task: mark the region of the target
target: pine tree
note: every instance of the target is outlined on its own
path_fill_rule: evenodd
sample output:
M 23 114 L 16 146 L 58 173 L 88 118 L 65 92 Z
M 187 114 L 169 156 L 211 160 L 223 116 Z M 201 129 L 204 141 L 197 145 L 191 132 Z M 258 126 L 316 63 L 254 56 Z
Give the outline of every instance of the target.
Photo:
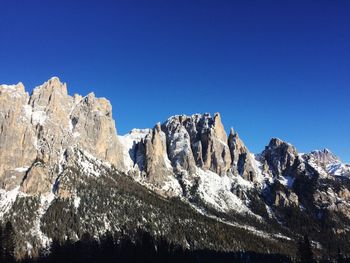
M 2 224 L 0 221 L 0 263 L 3 259 L 3 233 Z
M 55 237 L 51 243 L 50 249 L 50 253 L 49 258 L 50 258 L 50 262 L 56 263 L 61 262 L 62 258 L 62 251 L 60 242 L 59 242 Z
M 304 238 L 300 240 L 298 245 L 298 249 L 300 260 L 301 263 L 312 263 L 316 262 L 314 260 L 310 242 L 308 236 L 309 235 L 304 235 Z
M 15 242 L 15 235 L 13 227 L 11 223 L 11 222 L 8 221 L 3 232 L 3 256 L 4 262 L 14 262 L 14 258 Z
M 337 263 L 341 263 L 345 262 L 344 258 L 339 247 L 338 248 L 337 259 Z

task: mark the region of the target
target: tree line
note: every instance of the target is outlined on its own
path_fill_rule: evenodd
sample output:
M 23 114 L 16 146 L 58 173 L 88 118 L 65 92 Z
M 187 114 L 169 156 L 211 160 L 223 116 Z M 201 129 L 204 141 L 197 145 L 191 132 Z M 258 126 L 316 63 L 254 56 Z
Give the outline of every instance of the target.
M 110 233 L 106 234 L 98 240 L 94 238 L 88 233 L 83 234 L 80 240 L 74 242 L 70 240 L 61 241 L 54 239 L 51 243 L 50 250 L 42 249 L 38 257 L 32 258 L 28 256 L 19 260 L 15 258 L 15 231 L 10 221 L 4 225 L 0 224 L 0 263 L 7 263 L 93 263 L 101 262 L 106 263 L 129 262 L 150 262 L 154 263 L 161 262 L 191 262 L 196 263 L 223 262 L 236 262 L 240 263 L 259 262 L 290 262 L 313 263 L 317 262 L 314 255 L 312 249 L 309 239 L 307 235 L 300 239 L 298 243 L 298 259 L 293 260 L 284 255 L 276 254 L 264 254 L 246 251 L 230 252 L 223 252 L 211 250 L 190 250 L 186 249 L 181 246 L 172 244 L 163 238 L 155 238 L 149 233 L 139 229 L 131 239 L 128 234 L 123 234 L 114 235 Z M 337 258 L 324 260 L 319 260 L 318 262 L 330 262 L 345 263 L 350 261 L 338 253 Z

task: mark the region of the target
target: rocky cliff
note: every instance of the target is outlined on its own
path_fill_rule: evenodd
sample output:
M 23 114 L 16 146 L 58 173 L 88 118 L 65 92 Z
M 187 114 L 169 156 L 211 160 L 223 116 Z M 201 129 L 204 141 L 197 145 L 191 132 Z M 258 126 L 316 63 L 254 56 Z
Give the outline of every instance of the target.
M 67 151 L 76 148 L 84 150 L 100 159 L 107 161 L 119 167 L 123 168 L 123 163 L 120 158 L 121 147 L 116 136 L 116 130 L 114 121 L 112 117 L 112 107 L 106 99 L 97 99 L 92 92 L 84 97 L 78 95 L 68 96 L 66 84 L 62 83 L 55 77 L 34 89 L 31 95 L 25 92 L 23 84 L 8 86 L 0 86 L 0 179 L 0 183 L 3 189 L 10 190 L 20 186 L 22 191 L 29 194 L 49 193 L 55 181 L 61 172 L 67 160 Z
M 14 221 L 23 237 L 19 242 L 18 254 L 48 245 L 56 235 L 69 237 L 74 240 L 80 239 L 83 230 L 98 236 L 108 231 L 119 231 L 124 227 L 143 227 L 159 236 L 162 231 L 156 227 L 161 225 L 171 233 L 170 224 L 160 212 L 166 206 L 161 199 L 169 203 L 180 200 L 176 207 L 189 205 L 195 214 L 210 218 L 225 225 L 213 234 L 223 237 L 225 227 L 244 229 L 252 235 L 270 241 L 286 253 L 277 243 L 282 240 L 294 243 L 304 232 L 310 232 L 311 237 L 321 248 L 331 242 L 335 243 L 350 239 L 350 166 L 343 163 L 328 149 L 300 155 L 294 146 L 274 137 L 260 154 L 252 154 L 232 128 L 227 136 L 219 113 L 211 114 L 176 115 L 150 129 L 135 129 L 125 136 L 117 135 L 111 104 L 105 98 L 96 98 L 93 92 L 84 97 L 79 95 L 69 96 L 67 86 L 57 78 L 53 78 L 34 89 L 30 96 L 22 84 L 0 85 L 0 219 Z M 202 249 L 205 245 L 197 240 L 188 241 L 181 235 L 173 242 Z M 70 211 L 69 217 L 63 220 L 57 207 L 62 207 Z M 139 208 L 137 217 L 128 214 L 131 206 Z M 230 250 L 230 244 L 224 239 L 220 245 L 221 249 Z M 47 220 L 54 220 L 58 232 L 49 227 Z M 203 225 L 196 234 L 211 231 Z M 153 193 L 161 204 L 151 202 Z M 187 217 L 180 225 L 186 230 Z M 231 249 L 245 249 L 234 244 Z M 154 216 L 158 219 L 154 226 L 152 221 Z M 25 211 L 23 216 L 18 213 L 19 209 Z M 123 175 L 130 179 L 126 184 Z M 149 190 L 139 190 L 139 185 Z M 208 240 L 208 247 L 215 248 Z M 119 191 L 123 187 L 123 194 Z

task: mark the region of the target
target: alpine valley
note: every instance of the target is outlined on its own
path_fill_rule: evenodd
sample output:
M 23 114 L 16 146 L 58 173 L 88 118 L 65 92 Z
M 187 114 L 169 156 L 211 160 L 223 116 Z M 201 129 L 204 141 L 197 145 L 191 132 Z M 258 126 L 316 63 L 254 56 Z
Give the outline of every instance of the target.
M 332 261 L 350 256 L 350 166 L 341 162 L 337 156 L 327 149 L 300 154 L 293 145 L 273 137 L 260 154 L 252 154 L 233 128 L 227 135 L 219 113 L 211 114 L 178 115 L 173 116 L 149 129 L 134 129 L 124 136 L 117 135 L 115 123 L 112 117 L 112 108 L 108 100 L 96 97 L 93 93 L 84 96 L 68 94 L 66 85 L 55 77 L 34 89 L 30 95 L 21 84 L 0 86 L 0 217 L 3 233 L 11 229 L 14 255 L 17 260 L 32 260 L 49 255 L 66 246 L 81 247 L 81 260 L 88 251 L 100 251 L 101 257 L 106 255 L 99 246 L 110 241 L 126 259 L 132 257 L 137 250 L 146 262 L 154 262 L 163 258 L 164 262 L 171 262 L 170 258 L 185 262 L 236 262 L 294 262 L 303 258 L 302 243 L 309 240 L 314 258 L 319 261 Z M 2 237 L 4 254 L 9 241 Z M 149 251 L 141 254 L 147 243 Z M 131 255 L 125 255 L 127 247 Z

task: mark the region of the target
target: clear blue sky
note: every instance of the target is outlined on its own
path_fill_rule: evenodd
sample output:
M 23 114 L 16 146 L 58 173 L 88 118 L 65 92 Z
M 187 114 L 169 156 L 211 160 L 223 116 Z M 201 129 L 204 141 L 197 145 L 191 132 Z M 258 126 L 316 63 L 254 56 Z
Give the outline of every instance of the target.
M 165 120 L 171 115 L 185 113 L 221 112 L 225 128 L 235 127 L 252 152 L 260 152 L 272 137 L 278 137 L 295 145 L 301 153 L 317 148 L 328 147 L 345 161 L 350 162 L 350 0 L 280 1 L 169 0 L 119 1 L 76 1 L 0 0 L 0 83 L 12 84 L 22 80 L 29 90 L 53 76 L 58 76 L 67 83 L 71 93 L 86 94 L 92 90 L 99 96 L 107 97 L 112 103 L 118 131 L 121 135 L 134 127 L 152 127 L 156 122 Z

